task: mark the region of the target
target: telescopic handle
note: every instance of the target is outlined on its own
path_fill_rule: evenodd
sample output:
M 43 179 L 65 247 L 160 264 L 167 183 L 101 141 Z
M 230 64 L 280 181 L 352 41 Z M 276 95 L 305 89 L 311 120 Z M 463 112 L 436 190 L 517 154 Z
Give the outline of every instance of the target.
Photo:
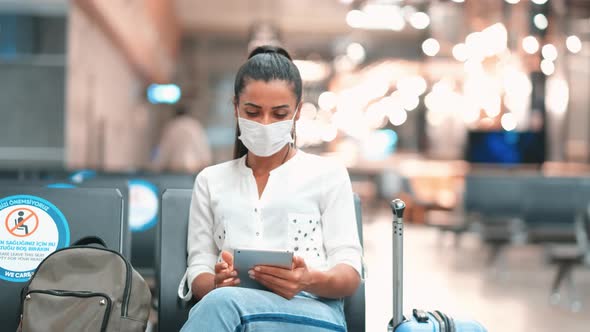
M 392 251 L 393 281 L 393 312 L 392 325 L 393 329 L 403 321 L 403 241 L 403 215 L 406 205 L 401 199 L 396 199 L 391 202 L 391 206 L 393 214 L 393 234 L 392 241 L 393 247 Z

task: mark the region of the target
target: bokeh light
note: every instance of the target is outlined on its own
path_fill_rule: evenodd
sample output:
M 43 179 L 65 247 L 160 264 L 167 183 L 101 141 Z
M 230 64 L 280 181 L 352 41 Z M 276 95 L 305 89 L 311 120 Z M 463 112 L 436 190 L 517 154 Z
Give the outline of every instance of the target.
M 424 53 L 428 56 L 433 56 L 437 55 L 440 50 L 440 45 L 438 41 L 436 39 L 432 38 L 427 38 L 422 44 L 422 49 Z

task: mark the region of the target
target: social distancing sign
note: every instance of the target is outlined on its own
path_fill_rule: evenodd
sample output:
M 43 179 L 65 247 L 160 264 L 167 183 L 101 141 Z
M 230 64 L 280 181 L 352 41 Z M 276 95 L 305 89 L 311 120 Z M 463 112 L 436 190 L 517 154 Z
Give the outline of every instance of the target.
M 27 282 L 41 261 L 55 250 L 69 246 L 70 238 L 69 226 L 63 213 L 54 205 L 48 201 L 39 197 L 28 195 L 18 195 L 0 199 L 0 279 L 13 282 Z
M 20 206 L 16 207 L 10 211 L 5 219 L 5 224 L 6 228 L 10 234 L 17 237 L 21 237 L 25 238 L 31 236 L 38 229 L 39 223 L 39 218 L 37 213 L 31 209 L 24 207 Z

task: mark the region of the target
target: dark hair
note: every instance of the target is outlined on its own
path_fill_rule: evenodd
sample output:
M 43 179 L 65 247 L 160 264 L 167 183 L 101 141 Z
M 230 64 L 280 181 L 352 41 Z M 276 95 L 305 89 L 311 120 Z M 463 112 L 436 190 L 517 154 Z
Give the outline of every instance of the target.
M 301 102 L 302 96 L 302 80 L 299 71 L 293 62 L 291 57 L 287 51 L 280 47 L 266 45 L 255 48 L 250 54 L 247 61 L 241 66 L 237 73 L 234 86 L 234 102 L 237 106 L 239 97 L 248 81 L 252 80 L 268 82 L 272 80 L 279 80 L 288 82 L 292 86 L 297 105 Z M 246 154 L 248 150 L 238 138 L 240 134 L 239 127 L 240 126 L 236 125 L 236 135 L 234 149 L 234 158 L 240 158 Z

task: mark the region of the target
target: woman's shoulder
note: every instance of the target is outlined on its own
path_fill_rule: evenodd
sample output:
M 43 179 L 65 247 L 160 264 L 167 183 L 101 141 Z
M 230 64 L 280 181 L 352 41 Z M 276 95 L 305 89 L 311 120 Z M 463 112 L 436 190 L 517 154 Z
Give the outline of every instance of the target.
M 305 165 L 305 169 L 306 168 L 315 173 L 330 174 L 346 172 L 346 167 L 341 161 L 334 157 L 320 155 L 299 151 L 301 154 L 301 159 Z

